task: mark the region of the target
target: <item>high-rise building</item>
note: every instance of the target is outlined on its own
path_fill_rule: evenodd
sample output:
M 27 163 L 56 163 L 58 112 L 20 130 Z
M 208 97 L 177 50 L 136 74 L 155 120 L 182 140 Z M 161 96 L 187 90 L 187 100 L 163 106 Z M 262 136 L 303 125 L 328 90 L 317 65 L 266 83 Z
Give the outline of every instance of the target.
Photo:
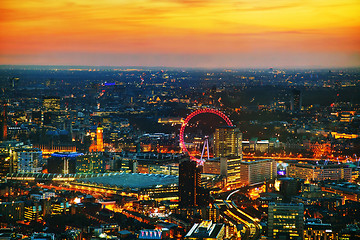
M 295 89 L 292 91 L 291 104 L 291 111 L 300 111 L 302 107 L 302 94 L 300 90 Z
M 240 184 L 241 170 L 241 166 L 242 158 L 228 157 L 226 159 L 225 157 L 226 163 L 226 168 L 227 184 L 230 185 L 236 185 Z M 224 160 L 224 157 L 222 157 L 220 161 L 222 162 L 221 160 Z
M 7 140 L 7 118 L 6 103 L 0 105 L 2 105 L 2 108 L 0 118 L 0 141 L 4 141 Z
M 4 142 L 0 142 L 0 177 L 4 176 L 8 173 L 16 173 L 18 168 L 18 164 L 15 149 L 23 147 L 26 147 L 23 142 L 13 141 L 2 141 Z
M 268 209 L 268 237 L 272 239 L 293 239 L 297 240 L 303 238 L 304 224 L 304 208 L 303 204 L 295 204 L 287 203 L 289 204 L 281 203 L 276 203 L 270 202 Z
M 201 179 L 201 173 L 200 169 L 197 165 L 196 161 L 187 160 L 180 163 L 179 166 L 179 198 L 181 207 L 194 207 L 199 205 L 199 195 Z
M 234 126 L 223 126 L 225 127 L 220 127 L 215 130 L 214 139 L 214 153 L 215 157 L 242 157 L 242 134 L 239 130 L 239 129 Z
M 16 149 L 16 154 L 18 166 L 17 172 L 41 172 L 42 170 L 42 153 L 40 149 L 36 148 L 23 148 L 19 149 Z
M 240 172 L 241 184 L 246 185 L 251 185 L 274 179 L 277 175 L 276 171 L 277 169 L 277 164 L 275 160 L 271 159 L 261 159 L 263 160 L 247 161 L 241 161 L 240 164 Z

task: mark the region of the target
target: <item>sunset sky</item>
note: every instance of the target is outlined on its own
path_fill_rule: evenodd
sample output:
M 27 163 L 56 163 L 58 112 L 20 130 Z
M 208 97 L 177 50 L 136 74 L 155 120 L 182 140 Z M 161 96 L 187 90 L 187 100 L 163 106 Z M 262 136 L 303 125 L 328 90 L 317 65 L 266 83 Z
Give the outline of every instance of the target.
M 214 67 L 337 67 L 360 66 L 360 0 L 222 0 L 92 0 L 0 0 L 0 64 L 81 65 L 122 66 Z

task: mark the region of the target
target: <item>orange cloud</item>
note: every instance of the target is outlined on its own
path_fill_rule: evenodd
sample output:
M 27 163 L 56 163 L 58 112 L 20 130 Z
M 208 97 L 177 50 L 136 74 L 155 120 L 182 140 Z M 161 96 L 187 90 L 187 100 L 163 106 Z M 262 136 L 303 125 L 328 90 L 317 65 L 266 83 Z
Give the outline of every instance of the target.
M 0 11 L 0 54 L 10 59 L 11 55 L 28 54 L 44 54 L 54 52 L 100 53 L 136 54 L 140 53 L 189 54 L 219 54 L 261 52 L 346 52 L 351 54 L 360 52 L 360 5 L 357 0 L 318 0 L 312 1 L 286 0 L 269 1 L 261 0 L 227 1 L 205 0 L 108 0 L 101 1 L 89 0 L 68 1 L 26 0 L 20 1 L 2 0 Z

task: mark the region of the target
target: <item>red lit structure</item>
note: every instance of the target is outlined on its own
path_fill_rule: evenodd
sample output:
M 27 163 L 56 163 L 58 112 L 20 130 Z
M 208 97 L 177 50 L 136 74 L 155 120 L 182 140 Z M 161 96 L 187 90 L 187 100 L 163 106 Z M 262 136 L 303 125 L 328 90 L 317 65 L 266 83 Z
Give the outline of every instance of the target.
M 197 115 L 207 113 L 214 114 L 220 117 L 225 121 L 228 126 L 233 126 L 233 125 L 230 119 L 222 112 L 215 109 L 206 108 L 202 109 L 196 110 L 187 116 L 182 125 L 180 131 L 180 146 L 182 150 L 183 153 L 188 153 L 190 157 L 191 160 L 199 162 L 199 159 L 192 155 L 190 153 L 186 147 L 185 145 L 184 136 L 185 129 L 188 123 L 191 119 Z

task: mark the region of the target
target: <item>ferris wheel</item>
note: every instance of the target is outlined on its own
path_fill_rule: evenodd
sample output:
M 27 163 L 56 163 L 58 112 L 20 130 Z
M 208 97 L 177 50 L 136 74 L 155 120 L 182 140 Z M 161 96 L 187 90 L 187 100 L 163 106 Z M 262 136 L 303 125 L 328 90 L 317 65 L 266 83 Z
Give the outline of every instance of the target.
M 222 112 L 218 110 L 209 108 L 202 108 L 204 109 L 199 109 L 194 111 L 188 115 L 182 124 L 180 130 L 180 146 L 182 150 L 183 153 L 187 153 L 190 157 L 190 159 L 197 162 L 198 164 L 203 165 L 204 161 L 202 157 L 203 157 L 204 152 L 206 144 L 208 149 L 208 139 L 209 138 L 205 137 L 204 146 L 200 159 L 196 157 L 192 154 L 190 152 L 187 148 L 185 142 L 185 129 L 191 119 L 196 116 L 202 114 L 210 113 L 218 116 L 224 120 L 228 126 L 233 126 L 233 125 L 230 119 Z M 208 159 L 209 157 L 209 148 L 208 150 Z

